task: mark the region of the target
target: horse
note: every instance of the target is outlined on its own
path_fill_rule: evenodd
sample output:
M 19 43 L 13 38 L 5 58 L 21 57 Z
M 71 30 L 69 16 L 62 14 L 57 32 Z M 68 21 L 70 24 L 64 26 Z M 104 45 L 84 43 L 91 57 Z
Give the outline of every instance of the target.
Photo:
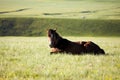
M 91 41 L 80 41 L 74 42 L 67 39 L 61 37 L 56 31 L 57 30 L 52 29 L 48 29 L 47 32 L 48 37 L 50 41 L 50 45 L 49 45 L 52 49 L 51 54 L 54 53 L 59 53 L 63 52 L 61 53 L 75 54 L 83 54 L 87 53 L 100 54 L 105 54 L 104 50 L 99 47 L 98 45 Z
M 53 54 L 57 53 L 55 54 L 59 53 L 62 53 L 63 51 L 57 48 L 51 48 L 51 52 L 49 53 Z M 78 41 L 76 42 L 74 42 L 80 44 L 82 42 Z M 52 44 L 48 45 L 51 46 L 51 45 Z M 48 39 L 50 40 L 50 38 Z M 50 41 L 50 42 L 51 42 L 52 41 Z
M 57 53 L 55 54 L 60 53 L 64 52 L 57 48 L 51 48 L 51 52 L 50 53 L 52 54 L 55 53 L 53 54 Z M 82 45 L 87 42 L 84 41 L 80 42 L 81 41 L 78 41 L 74 43 L 82 44 Z M 51 41 L 50 36 L 49 38 L 50 43 Z M 49 46 L 51 47 L 51 43 Z

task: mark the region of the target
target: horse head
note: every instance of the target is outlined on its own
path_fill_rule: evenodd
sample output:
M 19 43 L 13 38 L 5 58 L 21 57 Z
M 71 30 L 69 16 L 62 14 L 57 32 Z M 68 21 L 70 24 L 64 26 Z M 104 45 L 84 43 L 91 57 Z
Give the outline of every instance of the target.
M 57 30 L 52 29 L 48 29 L 47 32 L 48 37 L 50 41 L 50 46 L 51 48 L 55 48 L 58 42 L 61 37 L 59 35 L 56 31 Z

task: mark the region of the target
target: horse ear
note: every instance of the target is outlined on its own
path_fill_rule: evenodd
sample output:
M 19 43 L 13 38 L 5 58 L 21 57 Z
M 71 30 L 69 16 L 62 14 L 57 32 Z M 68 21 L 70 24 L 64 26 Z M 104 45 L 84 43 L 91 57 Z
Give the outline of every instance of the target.
M 56 31 L 58 29 L 56 28 L 53 30 Z

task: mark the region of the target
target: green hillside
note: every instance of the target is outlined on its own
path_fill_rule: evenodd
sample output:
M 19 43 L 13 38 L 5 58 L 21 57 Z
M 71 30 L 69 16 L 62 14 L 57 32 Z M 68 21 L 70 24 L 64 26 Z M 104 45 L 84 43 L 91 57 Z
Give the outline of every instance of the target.
M 46 34 L 46 30 L 49 28 L 57 28 L 58 32 L 63 36 L 120 36 L 120 20 L 99 20 L 83 19 L 79 20 L 81 19 L 57 19 L 41 18 L 0 18 L 0 36 L 45 36 Z

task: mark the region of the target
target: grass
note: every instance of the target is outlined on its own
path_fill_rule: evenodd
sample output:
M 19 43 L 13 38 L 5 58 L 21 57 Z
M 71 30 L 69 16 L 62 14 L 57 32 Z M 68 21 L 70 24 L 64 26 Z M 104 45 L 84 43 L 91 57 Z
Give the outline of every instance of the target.
M 119 80 L 120 78 L 120 53 L 120 38 L 118 37 L 74 37 L 70 36 L 72 37 L 66 37 L 67 39 L 75 41 L 84 40 L 91 40 L 98 44 L 98 45 L 104 49 L 107 55 L 98 55 L 100 56 L 94 55 L 72 55 L 62 54 L 50 55 L 50 49 L 48 45 L 48 41 L 46 37 L 0 37 L 0 80 Z
M 65 18 L 84 19 L 82 18 L 89 19 L 120 19 L 120 1 L 118 0 L 86 0 L 26 0 L 22 1 L 16 0 L 9 1 L 11 0 L 1 0 L 0 7 L 0 17 L 28 17 L 45 18 Z M 25 9 L 28 8 L 27 10 Z
M 120 20 L 105 20 L 93 19 L 95 20 L 89 19 L 84 19 L 86 20 L 78 19 L 60 19 L 44 18 L 0 18 L 0 35 L 3 36 L 45 36 L 46 34 L 46 30 L 49 28 L 57 28 L 57 31 L 63 35 L 68 36 L 120 36 Z
M 22 1 L 16 0 L 0 0 L 0 57 L 0 80 L 120 80 L 120 43 L 120 16 L 120 0 L 63 0 L 26 0 Z M 50 55 L 49 43 L 46 37 L 14 37 L 17 36 L 45 36 L 45 32 L 47 28 L 57 28 L 60 33 L 65 36 L 67 36 L 66 38 L 70 40 L 76 41 L 85 40 L 90 40 L 96 43 L 106 51 L 106 55 L 76 55 L 60 54 Z M 98 36 L 96 37 L 74 37 L 76 36 Z M 99 37 L 104 36 L 106 37 Z

